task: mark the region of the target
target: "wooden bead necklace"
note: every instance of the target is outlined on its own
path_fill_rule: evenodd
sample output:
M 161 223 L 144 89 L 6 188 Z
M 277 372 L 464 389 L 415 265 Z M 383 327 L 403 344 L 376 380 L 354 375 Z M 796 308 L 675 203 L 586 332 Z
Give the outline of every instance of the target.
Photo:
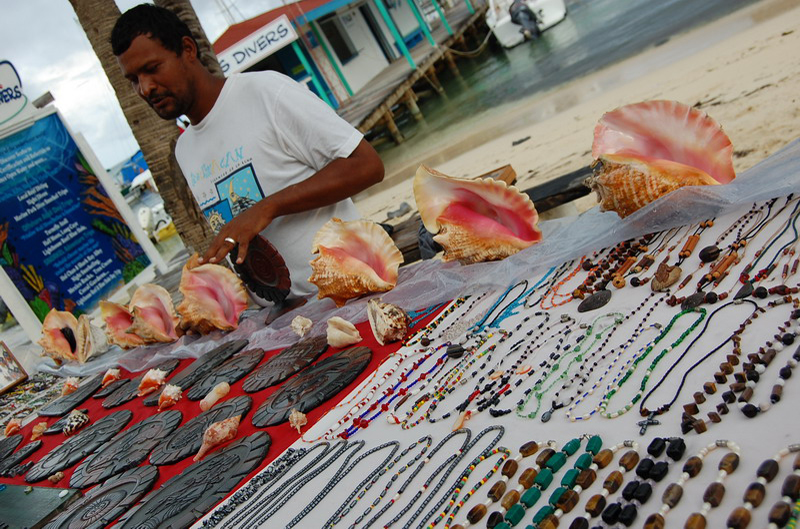
M 703 337 L 711 322 L 722 311 L 729 308 L 736 308 L 742 304 L 741 302 L 729 302 L 715 309 L 705 320 L 703 327 L 698 334 L 694 336 L 692 340 L 683 352 L 667 370 L 660 379 L 639 402 L 639 412 L 641 416 L 647 418 L 652 424 L 652 419 L 669 411 L 677 400 L 689 376 L 693 371 L 724 346 L 731 341 L 736 345 L 740 344 L 742 334 L 753 320 L 752 317 L 758 309 L 758 305 L 754 302 L 747 300 L 751 306 L 751 312 L 747 317 L 732 334 L 697 360 L 684 372 L 681 380 L 671 399 L 666 403 L 651 410 L 644 406 L 651 396 L 668 378 L 670 374 L 687 355 L 699 340 Z M 713 394 L 716 390 L 716 385 L 704 385 L 703 389 L 706 393 Z
M 686 233 L 673 243 L 673 239 L 685 228 L 682 226 L 677 228 L 673 228 L 665 232 L 662 232 L 663 239 L 652 252 L 645 254 L 637 265 L 632 268 L 630 272 L 630 279 L 629 284 L 634 287 L 639 287 L 648 283 L 653 277 L 646 275 L 666 248 L 666 252 L 661 263 L 668 264 L 672 251 L 678 246 L 689 233 L 693 227 L 686 225 Z
M 711 424 L 721 421 L 722 417 L 729 412 L 729 405 L 736 404 L 745 416 L 753 417 L 770 407 L 766 404 L 763 409 L 749 402 L 754 394 L 755 387 L 771 362 L 775 359 L 776 355 L 786 347 L 784 341 L 790 344 L 794 342 L 794 334 L 785 331 L 791 328 L 792 323 L 791 318 L 778 327 L 778 333 L 755 353 L 747 354 L 747 361 L 741 364 L 741 371 L 734 372 L 734 366 L 738 364 L 741 348 L 738 344 L 734 348 L 734 353 L 727 357 L 728 362 L 720 366 L 721 371 L 715 374 L 715 379 L 721 384 L 726 383 L 728 376 L 732 374 L 735 381 L 729 385 L 729 389 L 721 393 L 722 402 L 716 406 L 716 411 L 709 416 L 709 422 L 695 417 L 699 411 L 698 405 L 706 401 L 704 392 L 696 392 L 693 396 L 694 401 L 684 406 L 684 414 L 682 418 L 681 427 L 685 434 L 693 429 L 698 433 L 704 433 Z M 766 311 L 759 307 L 749 319 L 754 320 Z
M 542 466 L 530 467 L 521 473 L 518 479 L 518 486 L 507 493 L 507 483 L 516 473 L 521 462 L 525 459 L 536 454 L 539 449 L 539 444 L 533 440 L 522 445 L 519 449 L 519 453 L 512 459 L 506 461 L 501 471 L 501 478 L 493 484 L 487 494 L 487 500 L 471 508 L 462 524 L 451 526 L 451 529 L 465 529 L 478 523 L 487 513 L 490 506 L 497 502 L 501 502 L 502 510 L 498 515 L 501 519 L 516 494 L 516 498 L 533 485 L 533 480 Z M 556 444 L 553 440 L 544 445 L 551 449 Z M 516 491 L 515 495 L 510 493 Z
M 564 467 L 569 458 L 577 452 L 583 439 L 588 436 L 583 436 L 571 440 L 564 445 L 560 451 L 547 453 L 546 460 L 534 479 L 534 484 L 519 497 L 518 503 L 514 503 L 506 512 L 502 521 L 494 525 L 494 529 L 509 529 L 519 523 L 526 514 L 538 501 L 549 486 L 560 469 Z M 586 453 L 588 458 L 587 468 L 591 461 L 592 456 L 599 451 L 602 445 L 602 440 L 595 435 L 591 440 L 591 447 L 587 442 Z M 564 492 L 563 486 L 553 493 L 559 496 Z M 555 510 L 542 512 L 541 519 Z M 581 455 L 581 464 L 585 463 L 587 459 Z M 534 524 L 538 524 L 541 520 L 534 517 Z
M 612 388 L 604 396 L 600 404 L 601 414 L 607 418 L 616 418 L 626 413 L 636 405 L 646 389 L 651 374 L 662 358 L 677 347 L 693 332 L 706 316 L 706 311 L 702 309 L 691 309 L 682 311 L 674 316 L 651 345 L 647 347 L 643 353 L 636 358 L 626 372 Z M 631 377 L 640 363 L 644 360 L 661 340 L 668 335 L 672 328 L 679 319 L 690 313 L 699 314 L 695 321 L 671 344 L 662 350 L 659 354 L 650 364 L 645 372 L 637 392 L 631 400 L 621 408 L 613 412 L 607 411 L 610 401 Z M 646 432 L 646 426 L 643 427 Z
M 797 241 L 798 236 L 798 232 L 796 224 L 797 220 L 800 215 L 800 201 L 798 201 L 794 208 L 782 225 L 777 228 L 773 234 L 772 233 L 760 250 L 757 251 L 749 263 L 743 267 L 742 271 L 739 277 L 739 281 L 743 284 L 749 281 L 756 283 L 768 278 L 770 274 L 774 271 L 776 260 L 780 257 L 782 252 Z M 763 256 L 765 257 L 774 244 L 778 242 L 789 229 L 791 227 L 793 231 L 793 238 L 783 246 L 778 249 L 768 264 L 756 273 L 752 280 L 750 275 Z M 787 206 L 789 202 L 787 199 Z
M 589 351 L 603 338 L 604 334 L 618 327 L 622 320 L 622 313 L 610 313 L 597 317 L 587 328 L 584 334 L 577 337 L 575 345 L 571 347 L 565 347 L 563 354 L 559 354 L 557 350 L 550 354 L 542 373 L 533 386 L 525 390 L 524 397 L 517 406 L 516 411 L 518 417 L 532 419 L 536 417 L 541 406 L 542 398 L 546 393 L 558 380 L 543 390 L 544 383 L 560 369 L 562 361 L 574 356 L 564 370 L 560 378 L 565 376 L 570 366 L 575 362 L 581 360 L 583 355 Z M 597 330 L 595 328 L 599 322 L 612 317 L 611 323 Z M 532 411 L 525 412 L 526 407 L 532 398 L 537 404 Z M 584 347 L 583 342 L 591 337 L 591 343 Z
M 727 518 L 727 527 L 731 529 L 746 529 L 751 522 L 753 510 L 761 505 L 766 495 L 766 486 L 774 480 L 778 473 L 780 460 L 790 454 L 796 454 L 793 465 L 793 473 L 786 477 L 782 489 L 782 499 L 775 503 L 769 514 L 769 522 L 774 524 L 778 527 L 786 527 L 791 516 L 791 502 L 796 502 L 800 486 L 800 444 L 793 444 L 782 449 L 773 457 L 762 462 L 756 473 L 757 479 L 749 484 L 743 496 L 743 505 L 735 508 Z
M 669 470 L 670 461 L 678 461 L 683 457 L 686 446 L 683 440 L 679 438 L 660 438 L 656 437 L 650 443 L 647 448 L 648 457 L 640 459 L 635 468 L 635 478 L 630 481 L 622 488 L 621 495 L 617 500 L 606 505 L 600 514 L 601 519 L 608 525 L 613 525 L 620 523 L 626 526 L 631 526 L 638 516 L 638 511 L 651 497 L 654 484 L 661 482 L 666 476 Z
M 603 483 L 601 492 L 591 497 L 587 502 L 585 506 L 585 510 L 590 518 L 598 517 L 605 508 L 607 504 L 608 497 L 616 492 L 622 486 L 625 474 L 636 467 L 640 458 L 638 451 L 638 444 L 634 441 L 626 441 L 623 443 L 619 444 L 612 448 L 618 450 L 624 447 L 629 448 L 620 458 L 618 462 L 618 468 L 612 471 L 605 479 Z M 584 518 L 582 522 L 576 519 L 571 526 L 582 526 L 589 527 L 589 522 Z
M 619 347 L 611 351 L 616 353 L 611 362 L 604 370 L 599 377 L 588 390 L 584 391 L 583 389 L 589 377 L 585 377 L 580 381 L 575 393 L 570 399 L 566 414 L 567 418 L 571 421 L 587 420 L 600 410 L 599 403 L 593 408 L 583 415 L 577 415 L 573 413 L 576 407 L 593 394 L 600 386 L 607 375 L 612 372 L 617 363 L 629 348 L 633 345 L 644 330 L 651 329 L 660 329 L 660 324 L 646 326 L 655 309 L 666 299 L 666 295 L 661 295 L 647 311 L 630 337 Z M 626 320 L 633 314 L 641 310 L 655 294 L 651 293 L 635 310 L 625 316 Z M 617 381 L 612 379 L 608 383 L 604 393 L 608 392 Z M 603 355 L 596 363 L 604 361 L 607 355 Z M 617 373 L 619 377 L 625 371 L 624 367 Z M 647 345 L 640 350 L 645 351 Z M 587 364 L 583 363 L 581 367 Z
M 662 498 L 662 506 L 658 512 L 650 515 L 644 525 L 645 529 L 663 529 L 665 525 L 665 517 L 680 501 L 683 495 L 683 487 L 688 480 L 698 475 L 702 469 L 704 460 L 707 455 L 718 448 L 722 448 L 730 451 L 721 460 L 718 466 L 719 471 L 716 478 L 706 489 L 703 495 L 704 502 L 700 511 L 691 514 L 686 521 L 685 527 L 689 529 L 700 529 L 707 526 L 706 516 L 712 508 L 719 506 L 724 496 L 725 490 L 723 483 L 727 476 L 735 471 L 738 466 L 740 450 L 738 445 L 730 441 L 721 440 L 710 444 L 700 450 L 698 454 L 689 458 L 684 465 L 682 474 L 678 481 L 671 484 L 665 489 Z

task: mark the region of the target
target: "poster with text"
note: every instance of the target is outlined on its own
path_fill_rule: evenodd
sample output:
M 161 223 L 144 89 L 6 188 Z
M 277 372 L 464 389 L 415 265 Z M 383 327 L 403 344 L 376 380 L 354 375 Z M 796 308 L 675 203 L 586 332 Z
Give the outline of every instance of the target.
M 53 308 L 72 312 L 76 315 L 92 310 L 98 301 L 123 284 L 128 282 L 149 264 L 149 260 L 57 114 L 53 113 L 22 130 L 0 140 L 0 263 L 40 320 Z

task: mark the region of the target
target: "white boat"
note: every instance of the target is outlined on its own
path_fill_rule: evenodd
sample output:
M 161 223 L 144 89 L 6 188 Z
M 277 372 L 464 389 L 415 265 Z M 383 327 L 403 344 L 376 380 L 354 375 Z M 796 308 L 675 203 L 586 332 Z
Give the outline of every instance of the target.
M 512 22 L 509 10 L 513 0 L 489 0 L 489 8 L 486 14 L 486 21 L 488 26 L 501 45 L 506 48 L 511 48 L 523 42 L 525 39 L 520 26 Z M 567 12 L 564 0 L 526 0 L 526 3 L 536 15 L 538 30 L 543 31 L 558 23 L 566 17 Z

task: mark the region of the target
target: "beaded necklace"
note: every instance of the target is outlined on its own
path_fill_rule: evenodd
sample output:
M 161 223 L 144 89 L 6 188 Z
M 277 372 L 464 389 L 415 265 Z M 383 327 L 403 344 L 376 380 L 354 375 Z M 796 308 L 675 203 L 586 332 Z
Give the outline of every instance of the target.
M 598 317 L 588 326 L 586 332 L 577 338 L 576 343 L 568 352 L 565 348 L 564 355 L 551 354 L 550 359 L 553 363 L 537 381 L 532 388 L 527 389 L 522 404 L 517 406 L 517 416 L 531 419 L 536 417 L 541 405 L 542 398 L 560 379 L 566 377 L 569 369 L 574 363 L 582 360 L 583 356 L 602 340 L 605 334 L 616 329 L 623 320 L 623 315 L 619 313 L 609 313 Z M 565 360 L 567 356 L 573 357 L 556 380 L 547 387 L 543 389 L 544 384 L 553 374 L 559 370 L 561 361 Z M 604 319 L 613 318 L 613 322 L 595 332 L 595 327 Z M 535 399 L 536 405 L 531 412 L 523 413 L 531 398 Z M 588 346 L 584 347 L 582 342 L 592 336 L 592 339 Z
M 702 338 L 715 316 L 727 308 L 737 306 L 741 303 L 729 302 L 715 309 L 705 320 L 703 327 L 677 359 L 668 369 L 661 378 L 639 402 L 639 411 L 641 416 L 651 418 L 666 413 L 678 398 L 691 372 L 722 348 L 726 344 L 731 341 L 738 345 L 741 340 L 741 335 L 752 321 L 752 317 L 758 309 L 758 305 L 750 300 L 746 300 L 752 307 L 752 311 L 744 322 L 727 338 L 700 358 L 685 371 L 680 382 L 671 399 L 665 404 L 658 406 L 652 412 L 644 406 L 650 397 L 668 378 L 670 374 L 692 349 L 695 344 Z M 715 391 L 715 387 L 708 386 L 703 389 Z
M 569 457 L 575 454 L 584 438 L 588 438 L 584 453 L 579 456 L 573 468 L 566 472 L 560 483 L 561 484 L 551 495 L 548 500 L 548 505 L 544 506 L 537 511 L 532 520 L 532 524 L 535 528 L 546 518 L 551 515 L 555 515 L 556 510 L 566 506 L 558 501 L 562 498 L 571 502 L 572 495 L 566 491 L 571 490 L 580 471 L 590 466 L 594 455 L 598 453 L 602 447 L 602 439 L 598 436 L 583 436 L 571 440 L 565 444 L 563 448 L 549 457 L 534 481 L 534 485 L 525 492 L 519 499 L 519 503 L 515 503 L 505 514 L 504 521 L 497 524 L 494 529 L 509 529 L 519 523 L 527 515 L 527 510 L 532 508 L 552 482 L 556 473 L 565 465 Z
M 551 310 L 567 303 L 573 299 L 572 294 L 561 294 L 558 292 L 563 285 L 574 277 L 582 268 L 583 264 L 587 256 L 583 256 L 575 267 L 564 279 L 558 280 L 559 276 L 554 277 L 553 281 L 540 300 L 539 305 L 542 310 Z M 575 261 L 573 258 L 569 263 L 565 269 L 569 269 Z M 551 298 L 549 304 L 547 304 L 548 296 Z M 559 300 L 555 301 L 558 296 Z
M 581 402 L 593 394 L 607 376 L 614 368 L 617 362 L 637 339 L 644 330 L 651 328 L 660 328 L 659 324 L 646 326 L 647 322 L 658 305 L 666 299 L 666 295 L 663 295 L 649 308 L 630 337 L 621 346 L 611 362 L 605 369 L 601 375 L 587 391 L 582 391 L 590 376 L 582 377 L 574 395 L 569 399 L 566 415 L 570 421 L 587 420 L 600 410 L 599 404 L 583 415 L 574 415 L 573 411 Z M 633 312 L 625 316 L 626 321 L 633 314 L 642 309 L 655 294 L 651 293 Z M 617 380 L 613 380 L 608 383 L 605 392 L 608 392 Z M 597 363 L 601 362 L 608 356 L 603 354 Z M 581 367 L 585 366 L 588 362 L 581 365 Z M 644 351 L 646 346 L 639 351 Z M 590 375 L 592 370 L 590 367 Z
M 587 502 L 585 506 L 585 510 L 591 519 L 600 515 L 604 509 L 607 503 L 607 498 L 621 487 L 624 480 L 624 475 L 628 472 L 636 467 L 640 458 L 638 451 L 638 444 L 634 441 L 626 441 L 620 445 L 616 445 L 617 451 L 623 447 L 631 448 L 620 457 L 618 464 L 618 468 L 611 472 L 608 477 L 604 480 L 601 492 L 591 497 Z M 578 521 L 578 516 L 571 526 L 581 525 L 589 528 L 589 522 L 584 517 L 582 521 Z
M 663 529 L 665 525 L 665 517 L 679 502 L 683 494 L 683 486 L 690 479 L 698 475 L 702 469 L 705 457 L 711 452 L 718 448 L 730 450 L 721 460 L 718 466 L 719 473 L 716 478 L 706 489 L 703 495 L 704 502 L 700 512 L 692 513 L 687 520 L 685 526 L 691 528 L 701 528 L 707 526 L 706 517 L 709 511 L 720 504 L 726 491 L 723 483 L 728 474 L 733 473 L 738 466 L 740 449 L 738 445 L 730 441 L 721 440 L 710 444 L 700 450 L 698 454 L 689 458 L 684 465 L 682 474 L 678 481 L 671 484 L 665 489 L 662 498 L 662 506 L 658 512 L 650 515 L 643 526 L 647 529 Z
M 674 243 L 670 244 L 675 237 L 685 228 L 682 226 L 670 230 L 664 233 L 664 239 L 653 252 L 644 255 L 639 263 L 632 269 L 630 283 L 634 287 L 638 287 L 648 283 L 652 278 L 652 276 L 644 276 L 649 270 L 666 247 L 666 252 L 661 264 L 668 264 L 672 251 L 676 248 L 691 231 L 691 226 L 686 226 L 686 233 L 682 236 Z M 667 236 L 671 231 L 672 233 Z
M 761 505 L 766 496 L 766 486 L 774 480 L 778 473 L 780 460 L 790 454 L 796 454 L 793 466 L 793 473 L 786 477 L 782 490 L 783 498 L 774 505 L 769 514 L 769 521 L 778 527 L 782 527 L 786 525 L 791 514 L 790 502 L 796 502 L 800 484 L 800 444 L 793 444 L 780 450 L 775 456 L 762 462 L 756 473 L 757 479 L 748 486 L 743 496 L 743 505 L 735 508 L 727 518 L 727 527 L 734 529 L 746 529 L 750 523 L 753 510 Z
M 396 472 L 381 492 L 376 500 L 355 520 L 354 524 L 360 523 L 378 504 L 388 492 L 398 477 L 423 457 L 432 444 L 432 437 L 428 435 L 421 438 L 408 446 L 398 455 L 390 461 L 386 461 L 379 472 L 368 475 L 351 493 L 342 503 L 330 518 L 325 522 L 324 527 L 333 527 L 350 513 L 350 512 L 384 474 L 391 470 L 398 462 L 402 460 L 418 445 L 423 444 L 420 452 Z
M 656 437 L 650 443 L 647 448 L 648 457 L 640 459 L 636 465 L 634 473 L 637 478 L 630 481 L 623 487 L 619 498 L 614 502 L 605 505 L 600 514 L 602 521 L 609 525 L 620 523 L 626 526 L 631 526 L 638 516 L 638 509 L 649 500 L 652 494 L 653 485 L 662 481 L 666 476 L 669 470 L 670 461 L 676 461 L 682 458 L 686 447 L 684 441 L 679 438 L 660 438 Z M 622 484 L 620 475 L 620 480 L 616 485 L 618 489 Z
M 796 223 L 799 215 L 800 201 L 798 201 L 794 208 L 785 221 L 782 226 L 778 227 L 761 249 L 757 251 L 753 258 L 743 269 L 739 277 L 740 282 L 744 283 L 750 280 L 750 274 L 758 263 L 767 253 L 774 244 L 783 237 L 791 226 L 794 236 L 792 240 L 787 243 L 777 251 L 772 259 L 763 269 L 759 270 L 751 282 L 758 282 L 768 277 L 774 269 L 776 259 L 780 256 L 782 251 L 797 241 L 798 233 Z M 787 198 L 787 206 L 791 199 Z
M 533 353 L 543 349 L 545 345 L 558 337 L 558 342 L 555 348 L 556 352 L 560 350 L 566 338 L 572 331 L 571 327 L 566 326 L 558 331 L 554 331 L 539 344 L 539 339 L 551 330 L 552 326 L 548 326 L 545 330 L 525 345 L 524 351 L 514 364 L 496 381 L 498 388 L 495 393 L 489 393 L 476 402 L 477 407 L 466 411 L 470 415 L 488 408 L 491 416 L 498 417 L 511 413 L 513 409 L 501 409 L 491 407 L 500 405 L 502 400 L 523 384 L 526 379 L 537 373 L 530 364 L 521 364 Z M 562 314 L 560 320 L 554 325 L 563 324 L 569 325 L 575 321 L 572 317 L 566 314 Z M 522 344 L 522 340 L 515 344 L 509 354 L 513 353 Z M 512 384 L 510 378 L 516 374 L 517 378 Z M 530 336 L 533 332 L 533 328 L 526 335 Z M 525 401 L 519 401 L 519 406 Z M 545 362 L 539 366 L 544 367 Z
M 694 330 L 706 316 L 706 311 L 702 309 L 688 309 L 676 314 L 662 332 L 644 352 L 634 360 L 631 366 L 616 385 L 604 396 L 600 406 L 602 415 L 607 418 L 615 418 L 621 416 L 632 408 L 643 395 L 652 372 L 665 355 L 680 345 Z M 655 347 L 670 331 L 677 320 L 689 313 L 696 313 L 700 315 L 672 344 L 661 351 L 648 367 L 640 384 L 638 391 L 630 401 L 625 406 L 614 412 L 607 411 L 610 400 L 624 385 L 635 371 L 639 363 L 645 359 Z
M 498 425 L 488 427 L 482 431 L 471 441 L 460 455 L 454 462 L 454 466 L 464 456 L 485 436 L 493 432 L 497 432 L 495 436 L 484 450 L 483 454 L 491 453 L 505 432 L 505 427 Z M 462 476 L 470 474 L 474 467 L 471 463 L 461 473 L 459 477 L 456 481 L 440 500 L 430 510 L 430 512 L 422 518 L 422 522 L 418 525 L 418 529 L 424 527 L 425 521 L 434 516 L 437 511 L 447 502 L 448 496 L 452 499 L 454 493 L 464 481 Z M 428 504 L 434 499 L 442 485 L 446 477 L 445 475 L 433 490 L 426 494 L 425 498 L 417 509 L 403 527 L 403 529 L 409 529 L 417 518 L 422 514 Z
M 436 455 L 441 450 L 456 436 L 463 436 L 464 438 L 460 447 L 448 456 L 445 461 L 436 468 L 416 493 L 409 503 L 391 520 L 383 525 L 388 528 L 402 518 L 428 489 L 435 478 L 443 472 L 441 480 L 435 487 L 432 493 L 435 494 L 471 445 L 470 443 L 471 433 L 467 428 L 450 433 L 441 440 L 419 464 L 400 487 L 396 493 L 362 528 L 367 529 L 379 519 L 394 505 L 398 502 L 409 485 L 423 469 Z
M 517 503 L 520 494 L 532 486 L 533 480 L 542 466 L 531 467 L 522 472 L 518 480 L 519 484 L 515 489 L 506 493 L 507 483 L 517 472 L 520 462 L 527 458 L 536 454 L 539 449 L 539 444 L 533 440 L 522 445 L 519 449 L 519 453 L 512 459 L 506 461 L 501 471 L 501 478 L 493 484 L 487 494 L 487 500 L 473 507 L 467 514 L 466 520 L 461 525 L 451 526 L 451 529 L 465 529 L 479 522 L 487 513 L 491 505 L 502 500 L 502 512 L 494 511 L 501 519 L 506 510 L 510 507 L 510 503 Z M 555 446 L 555 442 L 549 441 L 546 446 L 550 447 Z M 511 493 L 516 490 L 516 494 Z
M 261 501 L 272 486 L 299 462 L 316 449 L 320 448 L 324 451 L 315 459 L 314 464 L 325 455 L 329 447 L 328 443 L 316 445 L 308 450 L 303 448 L 298 450 L 290 448 L 270 464 L 268 468 L 260 472 L 235 493 L 202 522 L 202 527 L 212 528 L 217 526 L 229 515 L 233 513 L 241 505 L 255 497 L 250 507 L 239 510 L 226 526 L 234 525 L 255 508 L 261 505 Z
M 292 498 L 301 489 L 318 475 L 330 466 L 349 449 L 356 445 L 341 441 L 333 446 L 326 442 L 320 443 L 308 450 L 307 455 L 319 448 L 323 451 L 302 468 L 290 477 L 281 482 L 282 486 L 270 493 L 270 488 L 278 483 L 277 478 L 268 486 L 249 498 L 249 505 L 235 513 L 233 517 L 224 524 L 224 528 L 242 525 L 251 526 L 257 520 L 268 519 Z M 328 459 L 319 464 L 329 455 Z
M 741 371 L 734 372 L 734 366 L 738 365 L 742 347 L 736 346 L 733 353 L 727 357 L 727 362 L 720 365 L 721 372 L 715 374 L 715 379 L 721 384 L 726 382 L 729 375 L 733 375 L 735 381 L 729 385 L 729 389 L 721 394 L 722 402 L 716 406 L 716 412 L 709 412 L 709 418 L 710 423 L 720 422 L 721 416 L 729 412 L 728 405 L 736 403 L 741 411 L 748 417 L 752 417 L 769 408 L 768 404 L 763 405 L 764 409 L 749 402 L 754 393 L 754 389 L 767 367 L 784 347 L 794 341 L 794 334 L 784 332 L 791 326 L 791 318 L 778 327 L 778 333 L 755 353 L 747 355 L 747 362 L 743 362 Z M 695 417 L 699 412 L 698 405 L 706 401 L 704 392 L 696 392 L 693 396 L 694 401 L 684 406 L 684 414 L 681 425 L 682 430 L 687 433 L 693 429 L 699 434 L 708 430 L 709 422 Z M 767 311 L 759 307 L 749 319 L 754 320 Z M 709 386 L 712 393 L 716 389 Z

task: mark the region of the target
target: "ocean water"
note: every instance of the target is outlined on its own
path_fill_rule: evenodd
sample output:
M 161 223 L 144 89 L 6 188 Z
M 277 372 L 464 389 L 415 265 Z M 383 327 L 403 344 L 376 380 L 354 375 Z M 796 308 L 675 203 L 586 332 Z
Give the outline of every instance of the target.
M 494 108 L 537 95 L 649 49 L 663 45 L 676 35 L 701 26 L 756 2 L 756 0 L 581 0 L 567 3 L 568 15 L 562 22 L 544 32 L 538 40 L 525 42 L 509 50 L 491 44 L 476 58 L 458 60 L 461 77 L 453 76 L 448 70 L 439 75 L 445 91 L 444 96 L 431 95 L 418 102 L 425 120 L 417 123 L 402 107 L 398 107 L 397 122 L 407 141 L 398 146 L 391 141 L 378 142 L 377 148 L 390 174 L 393 167 L 402 166 L 417 158 L 435 136 L 439 140 L 450 132 L 461 132 L 461 127 L 477 115 L 489 112 Z M 708 35 L 707 44 L 726 38 L 731 34 Z M 726 30 L 734 33 L 738 28 L 732 27 Z

